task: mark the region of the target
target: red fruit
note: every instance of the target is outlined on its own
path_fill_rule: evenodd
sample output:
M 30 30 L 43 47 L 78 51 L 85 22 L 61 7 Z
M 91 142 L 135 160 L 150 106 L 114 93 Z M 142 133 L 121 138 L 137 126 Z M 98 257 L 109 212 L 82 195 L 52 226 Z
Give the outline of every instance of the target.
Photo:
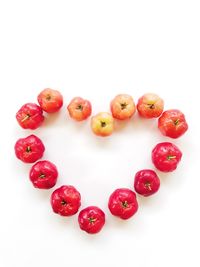
M 15 147 L 15 153 L 17 158 L 26 163 L 33 163 L 42 157 L 45 150 L 45 147 L 41 140 L 36 136 L 35 135 L 31 135 L 25 138 L 20 138 L 16 143 L 14 149 Z
M 84 209 L 79 213 L 78 220 L 80 228 L 90 234 L 95 234 L 99 232 L 100 232 L 105 223 L 105 215 L 103 211 L 99 208 L 95 206 L 90 206 Z
M 52 163 L 48 161 L 40 161 L 35 164 L 32 167 L 29 174 L 29 177 L 35 188 L 44 189 L 49 189 L 53 187 L 56 183 L 57 182 L 58 172 L 56 166 Z
M 159 178 L 155 172 L 155 171 L 147 169 L 143 169 L 145 170 L 138 171 L 135 176 L 134 187 L 136 192 L 146 197 L 151 195 L 157 192 L 160 186 L 160 182 Z
M 122 94 L 118 95 L 111 101 L 110 106 L 112 114 L 112 116 L 116 119 L 121 120 L 125 120 L 131 118 L 134 114 L 136 110 L 135 104 L 133 98 L 129 95 L 125 94 Z
M 108 206 L 111 213 L 115 216 L 117 216 L 124 220 L 128 219 L 134 215 L 137 211 L 138 209 L 138 205 L 136 197 L 136 194 L 132 191 L 128 189 L 124 188 L 119 188 L 121 189 L 117 189 L 110 195 Z
M 44 120 L 43 111 L 40 106 L 37 105 L 33 103 L 28 103 L 24 105 L 23 105 L 16 114 L 16 118 L 20 126 L 25 129 L 31 129 L 33 130 L 37 128 L 41 125 Z
M 92 110 L 91 103 L 87 100 L 84 99 L 80 97 L 76 97 L 72 99 L 67 108 L 69 113 L 70 117 L 77 121 L 82 121 L 87 119 L 91 114 Z
M 164 101 L 157 95 L 152 93 L 148 93 L 144 95 L 138 100 L 137 108 L 139 115 L 143 117 L 148 119 L 153 118 L 159 117 L 162 113 L 164 108 Z
M 154 164 L 157 169 L 163 172 L 170 172 L 175 170 L 182 157 L 182 153 L 177 146 L 169 142 L 164 142 L 156 145 L 152 152 L 152 160 Z
M 37 99 L 39 104 L 44 111 L 48 113 L 53 113 L 58 111 L 63 105 L 63 97 L 59 91 L 48 88 L 46 88 L 38 95 Z
M 172 109 L 173 110 L 169 110 L 165 111 L 159 119 L 158 122 L 158 127 L 161 132 L 164 136 L 167 136 L 173 138 L 177 138 L 181 136 L 186 132 L 188 128 L 188 124 L 187 123 L 184 115 L 180 110 Z
M 81 204 L 81 197 L 80 193 L 76 190 L 76 188 L 70 185 L 66 186 L 62 186 L 54 191 L 51 196 L 51 205 L 54 212 L 62 216 L 71 216 L 77 213 L 79 208 Z

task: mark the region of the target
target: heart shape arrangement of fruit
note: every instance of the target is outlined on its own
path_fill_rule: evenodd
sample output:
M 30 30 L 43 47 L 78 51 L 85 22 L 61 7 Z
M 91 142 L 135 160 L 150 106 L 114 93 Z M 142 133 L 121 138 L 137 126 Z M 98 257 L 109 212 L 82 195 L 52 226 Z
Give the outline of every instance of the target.
M 164 101 L 156 94 L 149 93 L 142 96 L 138 101 L 136 106 L 133 99 L 130 95 L 124 94 L 118 95 L 112 100 L 110 105 L 111 113 L 103 112 L 99 113 L 91 118 L 91 128 L 95 135 L 105 137 L 111 135 L 114 130 L 114 120 L 127 120 L 131 118 L 137 110 L 140 116 L 147 119 L 158 118 L 158 127 L 162 134 L 171 138 L 177 138 L 184 134 L 188 129 L 188 125 L 183 114 L 180 110 L 174 109 L 164 111 Z M 147 197 L 157 192 L 160 186 L 160 179 L 154 170 L 148 169 L 139 170 L 135 175 L 134 186 L 135 192 L 128 188 L 118 188 L 111 194 L 108 203 L 108 207 L 112 215 L 116 216 L 124 220 L 128 219 L 134 215 L 138 209 L 138 205 L 136 193 Z M 15 151 L 16 157 L 25 163 L 36 163 L 30 168 L 29 178 L 35 188 L 42 189 L 49 189 L 55 186 L 58 175 L 58 171 L 55 165 L 49 161 L 37 161 L 44 155 L 45 147 L 42 141 L 36 135 L 29 135 L 28 137 L 19 139 L 15 145 Z M 32 103 L 28 103 L 22 106 L 16 114 L 16 118 L 20 126 L 25 129 L 36 129 L 42 124 L 45 118 L 42 112 L 53 113 L 59 111 L 63 105 L 63 97 L 59 91 L 48 88 L 42 91 L 37 97 L 39 105 Z M 51 199 L 51 205 L 54 212 L 62 216 L 71 216 L 77 213 L 81 205 L 81 195 L 73 185 L 64 185 L 52 192 Z M 182 153 L 177 146 L 169 142 L 164 142 L 156 145 L 152 151 L 152 161 L 156 168 L 163 172 L 170 172 L 175 170 L 182 157 Z M 105 223 L 105 214 L 98 206 L 89 206 L 80 211 L 78 217 L 78 221 L 81 229 L 91 234 L 97 233 L 101 230 Z M 77 121 L 83 121 L 90 117 L 92 111 L 92 107 L 89 101 L 79 97 L 76 97 L 72 99 L 67 108 L 71 118 Z

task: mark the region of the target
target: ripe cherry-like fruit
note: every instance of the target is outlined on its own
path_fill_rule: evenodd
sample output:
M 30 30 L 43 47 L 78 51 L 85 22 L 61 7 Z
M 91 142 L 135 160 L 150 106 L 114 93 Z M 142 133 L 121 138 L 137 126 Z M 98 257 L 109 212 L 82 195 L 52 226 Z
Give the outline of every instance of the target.
M 37 98 L 39 104 L 44 111 L 48 113 L 53 113 L 58 111 L 63 105 L 63 97 L 59 91 L 53 89 L 47 88 L 40 92 L 40 93 Z
M 130 218 L 131 217 L 137 212 L 138 208 L 138 203 L 136 198 L 136 194 L 131 190 L 126 188 L 119 188 L 121 189 L 116 189 L 111 195 L 109 199 L 108 206 L 110 211 L 113 215 L 125 220 Z
M 62 216 L 71 216 L 77 213 L 81 204 L 81 196 L 80 194 L 74 186 L 68 185 L 64 185 L 66 186 L 62 186 L 54 191 L 51 196 L 51 205 L 54 212 Z
M 99 208 L 95 206 L 90 206 L 80 211 L 78 218 L 79 225 L 82 230 L 90 234 L 95 234 L 101 231 L 101 230 L 105 223 L 105 215 L 103 211 Z
M 110 106 L 112 115 L 115 119 L 122 120 L 130 119 L 134 114 L 136 110 L 135 104 L 133 99 L 130 95 L 124 94 L 119 94 L 121 95 L 117 95 L 111 102 Z
M 145 169 L 137 172 L 135 176 L 134 185 L 135 190 L 137 193 L 142 195 L 146 197 L 151 195 L 155 193 L 159 190 L 160 184 L 160 180 L 155 171 L 149 169 Z
M 182 153 L 177 146 L 169 142 L 164 142 L 156 145 L 152 151 L 152 160 L 154 164 L 157 169 L 163 172 L 170 172 L 175 170 L 182 157 Z
M 45 161 L 39 161 L 35 164 L 32 167 L 30 171 L 29 176 L 30 180 L 35 188 L 44 189 L 49 189 L 56 185 L 58 174 L 58 173 L 57 169 L 55 165 L 49 161 L 43 160 Z
M 184 114 L 179 110 L 174 109 L 170 110 L 164 111 L 161 117 L 159 118 L 158 123 L 158 127 L 162 134 L 169 137 L 173 138 L 177 138 L 183 135 L 188 129 L 188 125 L 187 123 Z
M 164 107 L 164 102 L 158 95 L 151 93 L 146 93 L 148 94 L 144 94 L 141 98 L 139 98 L 137 105 L 137 109 L 140 116 L 148 119 L 152 118 L 156 118 L 160 116 L 162 114 Z
M 34 103 L 29 103 L 25 104 L 20 108 L 16 114 L 16 118 L 20 126 L 25 129 L 29 129 L 33 130 L 37 128 L 41 125 L 44 120 L 43 111 L 41 108 L 41 107 Z
M 67 108 L 69 113 L 70 117 L 77 121 L 81 121 L 85 120 L 90 116 L 92 111 L 92 107 L 90 101 L 84 99 L 80 97 L 76 97 L 72 99 Z
M 111 135 L 113 133 L 114 129 L 114 122 L 113 118 L 111 114 L 106 112 L 101 112 L 91 118 L 91 126 L 93 133 L 99 136 L 105 137 Z
M 15 153 L 17 158 L 26 163 L 33 163 L 38 160 L 42 157 L 45 150 L 45 147 L 41 140 L 36 136 L 35 135 L 31 135 L 25 138 L 20 138 L 16 143 L 14 149 L 15 147 Z

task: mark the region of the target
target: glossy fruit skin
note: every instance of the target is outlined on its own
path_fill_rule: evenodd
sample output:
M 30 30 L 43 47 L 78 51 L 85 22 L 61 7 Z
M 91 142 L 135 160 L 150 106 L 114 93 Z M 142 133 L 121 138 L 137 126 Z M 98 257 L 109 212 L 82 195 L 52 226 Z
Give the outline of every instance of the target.
M 152 161 L 156 168 L 161 171 L 164 172 L 171 172 L 175 170 L 182 157 L 182 153 L 177 146 L 169 142 L 164 142 L 156 145 L 152 151 Z
M 92 107 L 90 101 L 84 99 L 80 97 L 76 97 L 72 99 L 67 108 L 70 116 L 73 119 L 77 121 L 81 121 L 85 120 L 91 115 L 92 111 Z
M 51 196 L 51 205 L 54 212 L 62 216 L 71 216 L 77 213 L 81 204 L 81 196 L 80 194 L 74 186 L 69 185 L 65 185 L 60 187 L 53 192 Z
M 30 180 L 35 188 L 44 189 L 49 189 L 56 185 L 58 174 L 58 173 L 57 169 L 55 165 L 49 161 L 43 160 L 45 161 L 39 161 L 35 164 L 32 167 L 29 173 L 29 176 Z
M 113 118 L 120 120 L 126 120 L 131 118 L 134 114 L 136 110 L 136 107 L 133 99 L 130 95 L 124 94 L 119 94 L 111 101 L 110 105 L 111 111 Z
M 101 112 L 91 118 L 91 128 L 93 132 L 95 135 L 104 137 L 109 136 L 113 133 L 114 129 L 114 120 L 111 114 L 106 112 Z
M 146 197 L 154 194 L 159 190 L 160 186 L 160 180 L 155 171 L 148 169 L 143 169 L 145 170 L 141 170 L 136 173 L 134 183 L 134 188 L 137 193 Z
M 45 150 L 45 147 L 41 140 L 36 136 L 35 135 L 31 135 L 25 138 L 20 138 L 15 144 L 15 148 L 14 146 L 16 157 L 25 163 L 33 163 L 40 159 L 42 157 Z
M 164 112 L 158 121 L 158 127 L 161 132 L 164 136 L 167 136 L 173 138 L 178 138 L 184 134 L 188 129 L 188 125 L 185 118 L 184 114 L 179 110 L 175 109 L 171 109 Z
M 141 117 L 149 119 L 158 117 L 162 114 L 164 107 L 164 101 L 157 95 L 152 93 L 148 93 L 139 98 L 137 105 L 137 108 L 138 112 Z
M 41 107 L 34 103 L 26 103 L 20 108 L 16 114 L 16 118 L 20 126 L 24 129 L 29 129 L 33 130 L 37 128 L 42 124 L 44 120 L 43 111 L 41 108 Z
M 80 211 L 78 218 L 79 225 L 81 229 L 82 230 L 90 234 L 95 234 L 101 231 L 105 223 L 105 215 L 103 211 L 99 208 L 95 206 L 90 206 Z
M 40 93 L 37 98 L 39 104 L 44 111 L 48 113 L 53 113 L 59 111 L 63 105 L 63 97 L 59 91 L 53 89 L 47 88 L 40 92 Z
M 138 209 L 138 203 L 136 198 L 136 194 L 131 190 L 126 188 L 119 188 L 114 191 L 109 198 L 108 207 L 110 211 L 113 215 L 118 217 L 124 220 L 126 220 L 133 216 L 137 211 Z

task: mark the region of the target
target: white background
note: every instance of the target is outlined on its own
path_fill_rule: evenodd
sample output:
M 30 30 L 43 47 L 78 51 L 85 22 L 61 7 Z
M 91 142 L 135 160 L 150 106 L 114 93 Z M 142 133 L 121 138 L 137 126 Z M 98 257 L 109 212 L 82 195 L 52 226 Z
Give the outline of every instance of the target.
M 199 250 L 200 230 L 199 208 L 200 184 L 199 170 L 200 130 L 199 124 L 200 54 L 200 15 L 199 1 L 189 0 L 117 1 L 105 0 L 97 1 L 40 1 L 0 1 L 0 104 L 1 124 L 0 153 L 1 176 L 0 181 L 0 267 L 71 266 L 135 266 L 139 267 L 200 266 Z M 140 208 L 137 214 L 129 221 L 121 221 L 108 214 L 107 201 L 110 194 L 117 187 L 133 187 L 133 180 L 135 172 L 143 168 L 153 168 L 150 156 L 152 148 L 160 141 L 171 140 L 161 136 L 156 127 L 156 121 L 140 120 L 137 115 L 127 123 L 118 124 L 116 132 L 109 138 L 99 138 L 93 135 L 90 129 L 90 121 L 76 123 L 69 118 L 66 111 L 66 106 L 73 96 L 82 96 L 92 101 L 94 114 L 100 111 L 109 111 L 109 102 L 117 93 L 127 93 L 132 95 L 136 101 L 145 92 L 157 92 L 165 101 L 165 108 L 179 108 L 185 113 L 190 129 L 182 138 L 173 142 L 180 147 L 184 155 L 181 163 L 176 172 L 165 175 L 159 173 L 161 180 L 161 187 L 159 192 L 151 198 L 138 197 Z M 107 214 L 107 223 L 100 234 L 91 237 L 78 229 L 77 216 L 70 218 L 62 218 L 52 213 L 49 201 L 51 191 L 41 191 L 34 189 L 28 179 L 29 165 L 22 164 L 15 157 L 13 147 L 16 140 L 31 133 L 20 128 L 15 119 L 15 114 L 22 104 L 36 101 L 37 94 L 46 87 L 50 87 L 61 90 L 66 104 L 60 113 L 48 117 L 43 127 L 34 132 L 44 141 L 46 148 L 44 158 L 56 163 L 60 173 L 57 185 L 72 184 L 82 193 L 82 208 L 88 205 L 99 205 Z

